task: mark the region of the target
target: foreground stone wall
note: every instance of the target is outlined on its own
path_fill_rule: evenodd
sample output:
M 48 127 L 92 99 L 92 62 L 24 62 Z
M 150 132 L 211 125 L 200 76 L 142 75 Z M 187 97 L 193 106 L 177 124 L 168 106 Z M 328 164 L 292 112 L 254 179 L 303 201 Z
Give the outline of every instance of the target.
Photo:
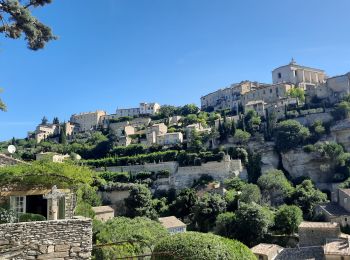
M 0 259 L 11 259 L 15 260 L 24 259 L 40 259 L 61 260 L 76 259 L 78 260 L 91 259 L 92 243 L 92 223 L 91 219 L 79 217 L 74 219 L 70 219 L 54 221 L 32 222 L 5 224 L 0 224 Z
M 12 158 L 11 157 L 4 154 L 0 154 L 0 167 L 3 166 L 14 165 L 23 163 L 25 162 Z

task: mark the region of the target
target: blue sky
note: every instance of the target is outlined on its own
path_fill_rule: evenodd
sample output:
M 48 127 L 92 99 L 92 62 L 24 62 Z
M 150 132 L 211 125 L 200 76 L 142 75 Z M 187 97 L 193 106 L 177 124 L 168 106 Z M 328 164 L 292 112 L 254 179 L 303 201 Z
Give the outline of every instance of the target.
M 27 49 L 24 42 L 0 38 L 0 64 L 1 68 L 0 85 L 5 91 L 1 96 L 8 106 L 8 112 L 0 114 L 0 140 L 25 137 L 27 132 L 34 129 L 44 115 L 51 119 L 55 116 L 67 121 L 72 113 L 102 109 L 112 114 L 116 108 L 137 106 L 140 101 L 156 101 L 162 104 L 182 105 L 188 103 L 199 104 L 200 96 L 232 83 L 248 79 L 267 83 L 271 82 L 271 72 L 275 67 L 287 64 L 293 56 L 298 63 L 323 69 L 331 76 L 350 72 L 350 22 L 349 18 L 350 0 L 265 0 L 102 0 L 55 0 L 53 4 L 35 11 L 35 15 L 52 27 L 59 40 L 52 42 L 42 51 L 34 52 Z

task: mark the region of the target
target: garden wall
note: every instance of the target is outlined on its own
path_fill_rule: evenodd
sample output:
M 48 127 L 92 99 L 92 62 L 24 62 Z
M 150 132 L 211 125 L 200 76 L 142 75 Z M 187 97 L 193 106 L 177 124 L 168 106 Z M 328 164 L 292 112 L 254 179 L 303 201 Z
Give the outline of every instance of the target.
M 80 260 L 91 259 L 92 243 L 92 219 L 77 217 L 74 219 L 69 219 L 53 221 L 32 222 L 28 222 L 5 224 L 0 224 L 0 259 L 58 259 L 62 260 L 75 259 Z
M 162 170 L 168 170 L 171 174 L 175 172 L 177 170 L 178 164 L 177 162 L 164 162 L 156 164 L 157 163 L 155 163 L 139 165 L 121 166 L 116 166 L 106 167 L 107 171 L 120 172 L 129 172 L 132 174 L 136 174 L 139 172 L 145 171 L 152 172 L 158 172 Z
M 322 121 L 324 124 L 333 120 L 333 118 L 330 112 L 323 112 L 325 113 L 320 113 L 308 114 L 302 117 L 294 118 L 294 120 L 295 120 L 301 123 L 301 124 L 305 126 L 309 126 L 313 124 L 313 123 L 317 121 Z

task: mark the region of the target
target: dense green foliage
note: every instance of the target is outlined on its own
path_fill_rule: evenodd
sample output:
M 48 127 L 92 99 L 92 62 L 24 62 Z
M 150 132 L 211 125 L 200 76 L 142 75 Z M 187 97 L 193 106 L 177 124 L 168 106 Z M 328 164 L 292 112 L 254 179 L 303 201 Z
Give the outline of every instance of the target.
M 275 129 L 276 147 L 278 150 L 284 152 L 303 144 L 310 134 L 309 130 L 301 125 L 298 121 L 292 120 L 287 120 L 279 123 L 277 125 L 276 129 Z
M 241 202 L 246 203 L 261 203 L 261 194 L 260 190 L 258 186 L 254 184 L 247 184 L 242 187 L 240 196 L 239 197 Z
M 154 249 L 154 259 L 161 260 L 189 259 L 194 260 L 211 260 L 215 259 L 226 260 L 239 260 L 243 259 L 252 260 L 256 258 L 248 248 L 240 242 L 223 238 L 219 236 L 211 234 L 206 234 L 194 232 L 187 232 L 167 237 L 159 242 Z M 163 252 L 169 252 L 166 254 L 160 254 Z
M 125 204 L 127 211 L 127 216 L 129 217 L 133 217 L 142 216 L 154 219 L 156 218 L 156 213 L 153 207 L 152 206 L 152 195 L 150 191 L 146 186 L 142 185 L 136 185 L 131 188 L 131 189 L 129 197 L 125 199 Z
M 219 214 L 224 212 L 226 209 L 226 202 L 220 195 L 216 194 L 210 194 L 206 194 L 197 201 L 192 210 L 193 214 L 193 219 L 192 224 L 195 229 L 202 232 L 208 232 L 214 227 L 216 218 Z
M 314 209 L 316 205 L 327 201 L 327 194 L 323 193 L 314 187 L 313 183 L 309 180 L 304 180 L 301 184 L 296 186 L 295 190 L 291 195 L 289 199 L 289 204 L 297 205 L 303 212 L 304 218 L 311 220 L 313 216 Z
M 164 238 L 168 237 L 168 231 L 159 223 L 143 217 L 137 217 L 133 219 L 122 217 L 116 217 L 99 226 L 96 236 L 97 244 L 102 244 L 119 242 L 124 241 L 130 241 L 122 244 L 95 250 L 96 259 L 99 260 L 114 259 L 118 257 L 123 257 L 149 253 L 151 252 L 155 244 Z
M 93 180 L 97 175 L 87 167 L 83 167 L 68 163 L 61 163 L 61 164 L 43 161 L 37 161 L 30 164 L 19 164 L 14 166 L 0 167 L 0 185 L 3 186 L 16 183 L 16 185 L 25 187 L 32 186 L 44 186 L 50 188 L 55 184 L 59 188 L 72 188 L 80 186 L 83 183 L 92 184 Z
M 192 206 L 193 208 L 195 204 L 196 205 L 198 199 L 195 191 L 196 190 L 187 188 L 188 189 L 183 189 L 176 197 L 175 201 L 170 205 L 170 212 L 177 217 L 183 219 L 188 216 L 191 212 Z
M 23 222 L 40 221 L 45 221 L 46 219 L 45 217 L 39 214 L 25 213 L 24 213 L 19 216 L 19 222 Z
M 303 214 L 300 208 L 296 206 L 292 205 L 291 206 L 285 205 L 281 205 L 283 206 L 279 207 L 275 215 L 275 224 L 274 228 L 283 234 L 292 234 L 296 232 L 300 223 L 302 222 L 303 218 Z
M 282 171 L 278 170 L 271 170 L 265 174 L 260 177 L 257 182 L 262 192 L 263 197 L 264 201 L 273 205 L 279 205 L 283 203 L 285 199 L 290 195 L 293 190 L 291 183 L 287 179 Z

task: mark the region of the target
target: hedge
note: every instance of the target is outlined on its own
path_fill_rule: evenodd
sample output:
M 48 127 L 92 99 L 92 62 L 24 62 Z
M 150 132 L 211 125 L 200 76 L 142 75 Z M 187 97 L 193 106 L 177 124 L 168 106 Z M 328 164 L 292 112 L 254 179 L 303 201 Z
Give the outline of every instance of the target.
M 240 259 L 251 260 L 256 259 L 253 253 L 245 245 L 238 241 L 232 240 L 208 233 L 190 232 L 186 232 L 184 233 L 180 233 L 163 239 L 155 246 L 152 259 L 159 260 L 191 259 L 192 260 L 210 260 L 214 259 L 227 260 L 242 260 Z

